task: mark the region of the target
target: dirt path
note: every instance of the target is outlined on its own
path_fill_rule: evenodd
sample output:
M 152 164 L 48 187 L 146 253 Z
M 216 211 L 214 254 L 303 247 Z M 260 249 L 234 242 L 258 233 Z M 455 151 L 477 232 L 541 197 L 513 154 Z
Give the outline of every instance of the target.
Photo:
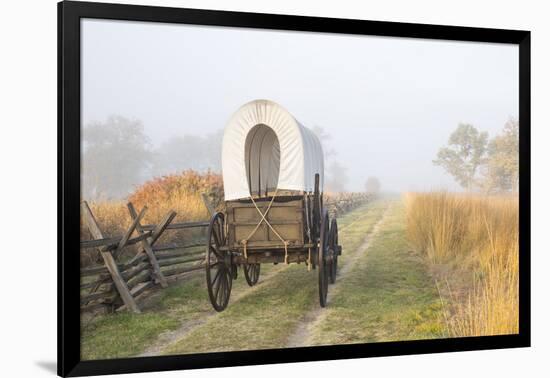
M 391 207 L 391 206 L 386 209 L 384 213 L 364 239 L 361 245 L 354 252 L 346 251 L 349 257 L 345 261 L 339 268 L 335 283 L 329 286 L 329 290 L 327 296 L 327 306 L 330 306 L 333 297 L 339 293 L 342 280 L 344 280 L 349 271 L 355 266 L 359 258 L 363 256 L 367 251 L 373 238 L 377 235 Z M 317 305 L 309 311 L 299 323 L 295 331 L 288 340 L 286 347 L 298 347 L 310 345 L 311 331 L 317 327 L 324 319 L 326 312 L 324 308 Z

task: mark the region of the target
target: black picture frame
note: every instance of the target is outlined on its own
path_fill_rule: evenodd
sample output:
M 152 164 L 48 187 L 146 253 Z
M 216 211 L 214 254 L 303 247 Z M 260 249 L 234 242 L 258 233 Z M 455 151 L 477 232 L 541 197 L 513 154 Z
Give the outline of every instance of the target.
M 530 31 L 495 29 L 327 18 L 236 12 L 83 2 L 58 2 L 58 374 L 62 376 L 74 376 L 159 371 L 214 367 L 357 358 L 522 347 L 530 346 L 531 331 L 530 296 L 530 39 Z M 520 180 L 519 185 L 520 215 L 519 240 L 520 244 L 519 335 L 469 337 L 414 341 L 406 341 L 249 351 L 85 361 L 80 361 L 80 345 L 79 276 L 79 254 L 74 252 L 79 250 L 80 150 L 80 23 L 81 18 L 87 18 L 221 26 L 232 27 L 417 38 L 514 44 L 519 46 L 519 108 L 520 138 Z

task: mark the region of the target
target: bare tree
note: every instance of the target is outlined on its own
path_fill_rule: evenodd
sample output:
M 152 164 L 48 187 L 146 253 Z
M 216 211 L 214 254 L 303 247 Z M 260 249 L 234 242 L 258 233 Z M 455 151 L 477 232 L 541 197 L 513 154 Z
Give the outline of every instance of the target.
M 327 133 L 323 127 L 316 125 L 311 129 L 318 138 L 321 144 L 323 151 L 325 162 L 326 164 L 330 158 L 336 154 L 335 150 L 331 148 L 329 142 L 332 138 L 330 134 Z
M 94 122 L 87 125 L 83 131 L 82 182 L 82 194 L 85 199 L 112 198 L 120 198 L 126 196 L 132 188 L 142 182 L 151 161 L 151 148 L 149 138 L 144 134 L 142 122 L 136 120 L 132 120 L 119 116 L 111 116 L 104 122 Z
M 365 184 L 365 190 L 366 192 L 371 194 L 375 194 L 379 193 L 381 188 L 381 184 L 378 178 L 376 177 L 371 176 L 370 178 L 369 176 Z
M 347 172 L 347 168 L 345 167 L 337 161 L 333 161 L 328 168 L 327 173 L 328 173 L 325 178 L 325 191 L 332 192 L 345 192 L 349 179 Z
M 181 172 L 185 170 L 192 169 L 196 171 L 203 172 L 210 170 L 217 172 L 221 171 L 221 147 L 223 135 L 223 130 L 219 130 L 213 133 L 203 136 L 188 134 L 182 137 L 175 136 L 166 141 L 155 151 L 152 172 L 154 176 L 157 176 Z

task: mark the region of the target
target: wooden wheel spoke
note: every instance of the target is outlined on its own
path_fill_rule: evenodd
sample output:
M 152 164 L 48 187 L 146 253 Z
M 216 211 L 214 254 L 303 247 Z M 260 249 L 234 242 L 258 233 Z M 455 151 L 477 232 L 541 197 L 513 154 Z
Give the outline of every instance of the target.
M 226 270 L 226 271 L 223 277 L 224 286 L 222 287 L 224 288 L 221 299 L 221 304 L 224 305 L 225 305 L 229 292 L 229 288 L 230 272 Z
M 220 305 L 223 305 L 223 299 L 225 296 L 227 284 L 227 275 L 224 271 L 224 273 L 221 278 L 221 288 L 219 301 Z
M 213 228 L 212 230 L 212 234 L 213 238 L 212 238 L 216 247 L 216 249 L 219 249 L 221 244 L 220 241 L 216 228 Z
M 219 222 L 217 226 L 218 230 L 217 237 L 218 235 L 218 240 L 221 245 L 225 244 L 225 238 L 223 226 L 223 223 Z
M 214 297 L 215 297 L 215 302 L 219 305 L 221 305 L 221 302 L 219 298 L 221 297 L 220 295 L 221 293 L 223 297 L 224 283 L 224 278 L 225 274 L 223 273 L 221 273 L 220 277 L 216 290 Z
M 258 280 L 260 273 L 260 265 L 259 263 L 255 263 L 253 264 L 245 264 L 243 267 L 245 278 L 249 286 L 254 286 L 258 281 Z
M 221 274 L 222 269 L 218 268 L 213 280 L 212 281 L 212 285 L 215 285 Z M 218 264 L 220 263 L 215 263 Z
M 231 278 L 232 280 L 230 273 L 228 272 L 229 273 L 225 275 L 225 286 L 224 299 L 228 299 L 229 292 L 231 287 Z
M 220 289 L 219 294 L 220 294 L 217 300 L 220 305 L 223 305 L 222 297 L 223 298 L 225 294 L 225 289 L 226 283 L 225 276 L 226 276 L 225 272 L 223 273 L 220 279 Z
M 223 257 L 221 253 L 218 249 L 211 245 L 209 247 L 214 254 L 217 260 L 215 261 L 223 261 Z

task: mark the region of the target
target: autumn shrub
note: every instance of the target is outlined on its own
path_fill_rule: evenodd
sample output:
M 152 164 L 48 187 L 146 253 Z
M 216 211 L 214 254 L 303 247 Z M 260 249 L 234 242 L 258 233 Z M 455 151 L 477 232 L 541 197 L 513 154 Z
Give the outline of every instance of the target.
M 221 207 L 223 200 L 223 185 L 221 175 L 209 171 L 202 174 L 191 169 L 178 174 L 174 174 L 153 179 L 138 187 L 127 199 L 138 208 L 149 207 L 144 221 L 148 223 L 158 223 L 168 211 L 173 210 L 177 212 L 175 221 L 182 222 L 203 220 L 210 217 L 201 197 L 201 193 L 206 194 L 210 202 L 216 207 Z
M 88 203 L 105 237 L 121 236 L 131 224 L 131 219 L 126 203 L 131 202 L 138 212 L 146 205 L 147 209 L 142 224 L 157 224 L 171 210 L 176 211 L 176 216 L 172 222 L 182 222 L 203 221 L 209 219 L 209 214 L 200 194 L 204 193 L 213 206 L 219 209 L 223 206 L 223 187 L 221 175 L 212 172 L 200 173 L 192 170 L 188 170 L 181 173 L 155 178 L 140 186 L 128 197 L 127 201 L 105 201 Z M 201 237 L 204 230 L 196 229 L 187 229 L 189 230 L 166 231 L 158 243 L 180 242 Z M 83 252 L 81 263 L 87 265 L 100 260 L 96 250 L 91 250 Z M 81 222 L 81 239 L 90 239 L 91 237 L 83 222 Z M 136 246 L 126 249 L 125 254 L 135 254 Z

